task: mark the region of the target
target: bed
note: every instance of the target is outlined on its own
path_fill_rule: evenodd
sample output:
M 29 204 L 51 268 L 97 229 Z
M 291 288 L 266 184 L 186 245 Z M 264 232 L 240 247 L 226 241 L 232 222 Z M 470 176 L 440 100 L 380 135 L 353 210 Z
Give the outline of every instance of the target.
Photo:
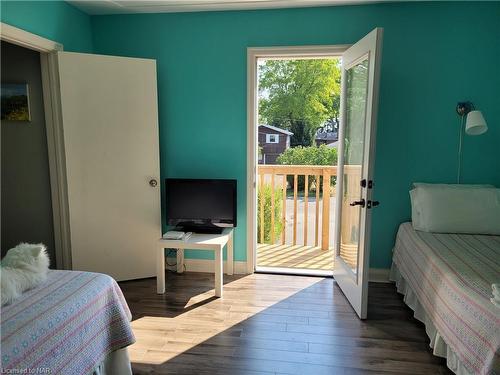
M 2 372 L 15 373 L 21 369 L 25 373 L 78 374 L 131 374 L 130 363 L 126 347 L 135 341 L 130 325 L 131 315 L 120 289 L 115 280 L 106 275 L 86 272 L 49 270 L 47 281 L 36 288 L 26 292 L 12 304 L 2 307 L 1 316 L 1 350 Z
M 492 283 L 500 283 L 500 236 L 460 234 L 446 234 L 415 231 L 410 223 L 402 223 L 398 231 L 393 256 L 391 279 L 396 282 L 398 292 L 404 294 L 405 301 L 414 311 L 415 318 L 424 323 L 434 354 L 446 358 L 448 367 L 457 374 L 500 374 L 500 309 L 489 300 L 492 296 Z

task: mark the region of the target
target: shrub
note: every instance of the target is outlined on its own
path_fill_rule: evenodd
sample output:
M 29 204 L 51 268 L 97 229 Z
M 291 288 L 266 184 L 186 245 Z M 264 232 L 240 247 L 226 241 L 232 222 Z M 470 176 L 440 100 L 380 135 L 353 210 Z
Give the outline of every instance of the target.
M 331 148 L 321 144 L 319 147 L 315 146 L 305 147 L 300 146 L 291 148 L 288 149 L 277 158 L 277 163 L 284 165 L 337 165 L 337 148 Z M 305 183 L 305 176 L 298 176 L 298 190 L 303 191 Z M 293 187 L 293 176 L 288 176 L 287 179 L 289 186 Z M 309 178 L 309 189 L 311 184 L 315 183 L 315 177 L 311 176 Z M 320 177 L 319 186 L 322 182 L 322 178 Z M 333 184 L 335 184 L 336 178 L 333 178 Z
M 271 244 L 271 203 L 271 184 L 265 183 L 262 187 L 258 189 L 258 200 L 257 205 L 258 209 L 257 214 L 257 218 L 258 226 L 257 231 L 258 241 L 260 241 L 261 227 L 261 201 L 264 200 L 264 243 Z M 274 224 L 274 229 L 275 239 L 279 238 L 284 228 L 281 218 L 282 212 L 283 196 L 282 189 L 274 187 L 274 196 L 274 215 L 275 219 Z

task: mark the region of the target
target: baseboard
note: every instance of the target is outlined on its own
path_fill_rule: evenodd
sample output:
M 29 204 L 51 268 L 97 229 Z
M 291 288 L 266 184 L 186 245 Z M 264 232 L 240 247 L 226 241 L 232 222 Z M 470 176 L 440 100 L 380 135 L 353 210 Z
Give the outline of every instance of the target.
M 203 272 L 212 273 L 215 271 L 215 267 L 214 260 L 204 259 L 193 259 L 185 258 L 184 261 L 185 271 L 192 272 Z M 245 261 L 234 261 L 234 266 L 233 270 L 234 274 L 247 274 L 246 263 Z M 177 269 L 176 265 L 172 266 L 168 266 L 166 263 L 166 269 L 173 271 Z M 175 258 L 169 258 L 167 263 L 175 264 L 176 260 Z M 223 265 L 224 272 L 226 272 L 226 262 L 224 260 Z
M 389 277 L 390 273 L 390 269 L 374 268 L 370 268 L 369 271 L 369 281 L 371 282 L 384 283 L 388 283 L 390 282 Z
M 213 273 L 215 268 L 214 264 L 214 260 L 200 259 L 184 259 L 185 271 L 192 272 L 202 272 Z M 390 269 L 374 268 L 369 268 L 369 282 L 386 283 L 390 282 L 389 277 Z M 234 274 L 247 274 L 247 265 L 246 261 L 234 261 Z M 177 259 L 170 257 L 168 259 L 168 263 L 174 264 Z M 166 269 L 176 271 L 176 266 L 168 266 L 166 263 Z M 226 261 L 224 261 L 224 273 L 226 270 Z

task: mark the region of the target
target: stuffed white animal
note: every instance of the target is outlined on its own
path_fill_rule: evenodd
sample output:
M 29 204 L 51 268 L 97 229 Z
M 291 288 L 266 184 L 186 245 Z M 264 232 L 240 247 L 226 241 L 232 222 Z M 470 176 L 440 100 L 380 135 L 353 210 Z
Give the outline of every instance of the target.
M 9 250 L 1 262 L 0 273 L 1 271 L 1 305 L 9 304 L 16 299 L 25 291 L 34 288 L 46 280 L 50 261 L 46 251 L 46 247 L 42 244 L 32 244 L 22 243 Z

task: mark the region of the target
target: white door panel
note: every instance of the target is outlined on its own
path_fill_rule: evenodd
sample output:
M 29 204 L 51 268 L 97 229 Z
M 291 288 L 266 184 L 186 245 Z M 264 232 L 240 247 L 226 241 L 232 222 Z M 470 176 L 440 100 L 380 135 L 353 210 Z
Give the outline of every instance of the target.
M 343 55 L 342 64 L 341 121 L 339 135 L 339 154 L 337 188 L 337 204 L 336 237 L 334 278 L 361 319 L 367 318 L 368 278 L 370 246 L 370 238 L 373 170 L 375 151 L 375 143 L 381 46 L 383 29 L 377 28 L 348 49 Z
M 160 209 L 159 163 L 156 62 L 152 60 L 62 52 L 58 52 L 58 58 L 62 115 L 64 134 L 73 269 L 105 273 L 122 280 L 154 276 L 156 243 L 161 234 Z M 159 182 L 155 188 L 148 184 L 152 177 Z

